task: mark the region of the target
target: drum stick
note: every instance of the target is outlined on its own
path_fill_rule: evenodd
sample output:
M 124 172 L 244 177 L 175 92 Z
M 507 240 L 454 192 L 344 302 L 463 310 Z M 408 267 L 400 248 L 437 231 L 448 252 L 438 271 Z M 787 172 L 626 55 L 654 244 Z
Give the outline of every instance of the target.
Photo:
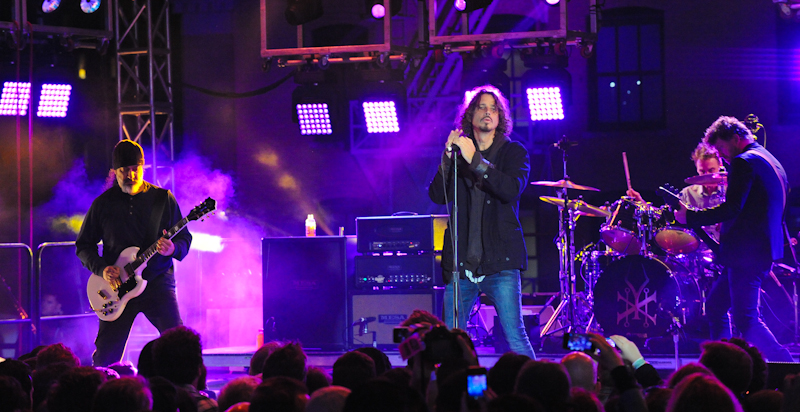
M 627 183 L 627 186 L 628 190 L 632 190 L 629 168 L 627 159 L 626 152 L 622 152 L 622 156 L 623 160 L 625 175 Z

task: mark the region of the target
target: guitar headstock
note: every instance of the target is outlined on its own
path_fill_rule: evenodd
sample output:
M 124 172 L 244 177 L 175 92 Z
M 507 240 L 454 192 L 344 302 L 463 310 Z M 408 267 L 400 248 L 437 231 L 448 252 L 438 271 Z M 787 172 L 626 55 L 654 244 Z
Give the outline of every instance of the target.
M 191 212 L 186 216 L 187 220 L 192 221 L 197 220 L 212 212 L 216 209 L 216 201 L 209 197 L 204 201 L 200 204 L 193 208 Z
M 680 208 L 680 191 L 673 186 L 666 182 L 664 185 L 658 187 L 656 191 L 657 194 L 662 197 L 667 204 L 674 208 Z

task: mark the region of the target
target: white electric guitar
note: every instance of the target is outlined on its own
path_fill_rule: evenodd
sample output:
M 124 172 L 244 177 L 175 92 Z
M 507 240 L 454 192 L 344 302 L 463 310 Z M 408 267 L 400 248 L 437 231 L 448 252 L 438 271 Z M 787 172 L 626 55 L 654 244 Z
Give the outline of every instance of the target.
M 91 275 L 87 285 L 87 292 L 90 303 L 93 310 L 102 321 L 114 321 L 122 314 L 128 301 L 140 295 L 145 290 L 147 283 L 141 276 L 149 259 L 157 253 L 157 242 L 140 254 L 140 248 L 135 246 L 128 247 L 122 251 L 114 265 L 120 269 L 120 278 L 121 284 L 117 289 L 113 289 L 109 283 L 101 276 Z M 183 219 L 170 229 L 162 237 L 171 239 L 186 227 L 189 221 L 197 220 L 214 211 L 216 206 L 216 201 L 208 197 L 204 202 L 197 206 Z

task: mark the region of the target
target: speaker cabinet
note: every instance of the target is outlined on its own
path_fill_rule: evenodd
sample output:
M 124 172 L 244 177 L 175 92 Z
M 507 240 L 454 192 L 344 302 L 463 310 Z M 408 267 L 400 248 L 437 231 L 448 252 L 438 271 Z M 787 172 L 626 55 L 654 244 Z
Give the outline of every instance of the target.
M 292 238 L 262 238 L 263 280 L 263 313 L 265 338 L 272 339 L 299 340 L 307 350 L 342 350 L 346 348 L 347 315 L 347 283 L 348 271 L 353 265 L 347 263 L 355 253 L 355 237 L 296 237 Z
M 400 292 L 393 292 L 383 291 L 378 294 L 351 294 L 352 312 L 350 332 L 352 347 L 373 346 L 373 334 L 379 348 L 383 350 L 396 350 L 397 345 L 393 341 L 393 328 L 399 326 L 416 309 L 422 309 L 435 314 L 439 312 L 441 299 L 437 295 L 437 290 L 421 291 L 416 290 L 411 292 L 406 291 Z M 374 318 L 375 320 L 366 324 L 366 334 L 363 325 L 353 325 L 361 318 L 367 319 Z

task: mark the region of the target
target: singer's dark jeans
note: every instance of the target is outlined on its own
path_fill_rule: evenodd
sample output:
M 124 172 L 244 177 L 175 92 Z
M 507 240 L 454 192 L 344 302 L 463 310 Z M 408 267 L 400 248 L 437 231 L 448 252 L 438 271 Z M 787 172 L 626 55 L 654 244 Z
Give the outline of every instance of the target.
M 123 355 L 133 322 L 139 313 L 143 313 L 152 324 L 161 332 L 173 327 L 182 325 L 177 301 L 174 275 L 169 274 L 163 274 L 149 281 L 143 293 L 139 296 L 130 300 L 120 317 L 112 322 L 100 321 L 97 337 L 95 343 L 96 349 L 93 355 L 93 366 L 106 366 L 121 360 Z
M 729 313 L 730 309 L 734 324 L 744 339 L 761 350 L 769 361 L 778 362 L 792 362 L 793 358 L 786 348 L 782 347 L 767 326 L 760 318 L 758 304 L 762 281 L 768 274 L 771 267 L 771 262 L 754 262 L 750 261 L 734 265 L 724 271 L 713 285 L 706 302 L 707 311 L 712 339 L 730 338 L 732 334 Z
M 521 295 L 520 270 L 505 270 L 495 274 L 488 275 L 479 283 L 473 283 L 467 279 L 459 279 L 460 304 L 458 308 L 459 312 L 459 328 L 466 330 L 467 318 L 481 292 L 485 293 L 494 304 L 507 341 L 511 350 L 516 353 L 526 355 L 534 359 L 536 358 L 524 326 L 521 311 Z M 444 300 L 444 320 L 449 329 L 454 327 L 453 304 L 454 281 L 446 285 Z

